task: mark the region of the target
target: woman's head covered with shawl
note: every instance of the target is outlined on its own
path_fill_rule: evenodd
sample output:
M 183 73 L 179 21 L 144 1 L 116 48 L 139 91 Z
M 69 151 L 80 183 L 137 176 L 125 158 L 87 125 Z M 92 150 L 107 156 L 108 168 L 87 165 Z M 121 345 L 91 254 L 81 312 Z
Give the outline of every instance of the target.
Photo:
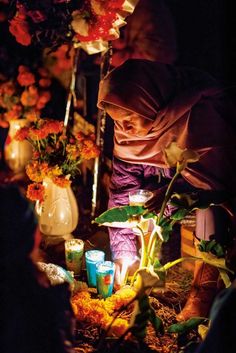
M 173 74 L 174 74 L 168 65 L 139 59 L 128 59 L 125 63 L 113 70 L 101 81 L 98 96 L 98 107 L 102 109 L 106 107 L 106 104 L 114 105 L 129 111 L 134 112 L 147 119 L 154 121 L 159 110 L 162 109 L 169 100 L 175 90 L 175 84 L 173 78 Z

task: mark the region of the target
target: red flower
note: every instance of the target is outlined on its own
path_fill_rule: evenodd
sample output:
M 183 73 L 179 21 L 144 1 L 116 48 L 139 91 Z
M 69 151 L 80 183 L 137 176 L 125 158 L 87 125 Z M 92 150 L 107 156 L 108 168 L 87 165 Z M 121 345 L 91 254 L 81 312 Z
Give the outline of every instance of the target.
M 33 10 L 31 11 L 27 11 L 27 15 L 31 18 L 33 22 L 38 23 L 43 22 L 46 18 L 45 14 L 42 11 L 38 10 Z
M 31 36 L 29 32 L 29 26 L 25 15 L 20 12 L 16 14 L 16 15 L 10 22 L 9 30 L 11 33 L 16 39 L 20 44 L 27 46 L 31 44 Z
M 16 132 L 15 137 L 14 135 L 14 139 L 18 141 L 22 141 L 26 139 L 27 139 L 29 131 L 29 128 L 28 127 L 24 127 L 22 128 Z
M 30 200 L 35 201 L 43 202 L 44 200 L 44 193 L 45 189 L 43 185 L 40 183 L 33 183 L 28 186 L 26 195 Z
M 20 85 L 23 86 L 27 86 L 31 85 L 35 83 L 35 76 L 30 72 L 25 70 L 25 71 L 19 73 L 18 77 L 17 75 L 17 80 Z

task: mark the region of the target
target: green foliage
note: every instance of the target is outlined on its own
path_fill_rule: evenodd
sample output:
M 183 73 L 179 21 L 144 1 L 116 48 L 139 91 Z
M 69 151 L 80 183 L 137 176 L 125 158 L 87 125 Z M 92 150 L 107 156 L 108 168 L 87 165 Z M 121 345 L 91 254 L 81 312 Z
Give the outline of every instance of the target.
M 166 242 L 168 241 L 171 233 L 172 233 L 173 227 L 173 226 L 170 220 L 167 218 L 162 217 L 159 222 L 159 225 L 162 229 L 162 233 L 163 241 Z
M 109 209 L 96 218 L 95 217 L 95 222 L 99 224 L 117 222 L 125 222 L 131 219 L 131 221 L 134 216 L 139 216 L 143 215 L 147 211 L 144 207 L 140 206 L 118 206 L 120 207 L 116 207 Z
M 138 300 L 136 304 L 136 306 L 131 318 L 131 324 L 130 331 L 136 338 L 140 339 L 144 339 L 146 337 L 147 331 L 147 327 L 149 321 L 153 326 L 155 330 L 156 334 L 163 334 L 164 332 L 164 326 L 162 320 L 158 317 L 156 315 L 155 311 L 151 305 L 149 301 L 149 298 L 147 294 L 143 294 L 143 295 L 138 296 Z
M 168 327 L 167 332 L 169 333 L 173 333 L 182 334 L 187 332 L 198 327 L 199 324 L 201 324 L 207 320 L 209 319 L 202 317 L 192 317 L 192 318 L 186 321 L 175 324 L 172 325 Z
M 201 252 L 205 252 L 214 254 L 217 258 L 220 258 L 225 256 L 225 252 L 222 246 L 214 240 L 209 241 L 203 240 L 202 239 L 199 245 L 198 243 L 198 247 Z

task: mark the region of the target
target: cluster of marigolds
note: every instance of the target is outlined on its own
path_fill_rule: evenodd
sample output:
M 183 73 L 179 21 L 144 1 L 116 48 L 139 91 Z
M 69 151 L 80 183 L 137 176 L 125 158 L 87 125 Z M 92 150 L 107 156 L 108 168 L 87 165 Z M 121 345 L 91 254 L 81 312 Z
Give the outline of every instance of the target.
M 10 121 L 17 119 L 24 118 L 30 121 L 35 121 L 40 115 L 42 110 L 51 99 L 51 94 L 49 90 L 51 83 L 48 71 L 44 68 L 38 68 L 36 73 L 34 73 L 27 67 L 21 64 L 18 69 L 18 74 L 16 78 L 0 83 L 0 127 L 8 127 Z
M 95 299 L 91 298 L 91 294 L 87 291 L 82 291 L 75 294 L 72 298 L 72 306 L 76 317 L 79 322 L 83 322 L 94 325 L 94 326 L 98 326 L 105 330 L 109 329 L 108 334 L 111 336 L 120 337 L 128 329 L 129 325 L 128 321 L 125 319 L 117 317 L 113 322 L 114 317 L 113 316 L 116 311 L 130 303 L 137 293 L 130 287 L 124 288 L 118 291 L 110 297 L 105 299 Z
M 33 201 L 39 200 L 40 202 L 44 202 L 44 191 L 43 180 L 48 176 L 57 185 L 61 187 L 67 187 L 71 182 L 71 178 L 74 178 L 79 171 L 79 165 L 82 161 L 97 157 L 99 154 L 99 150 L 95 142 L 95 136 L 93 135 L 87 136 L 80 132 L 75 134 L 69 131 L 66 132 L 62 122 L 54 120 L 44 119 L 38 119 L 28 127 L 23 127 L 16 133 L 15 138 L 16 140 L 21 141 L 26 140 L 30 142 L 33 147 L 33 155 L 31 161 L 26 167 L 26 172 L 30 180 L 34 182 L 28 186 L 27 193 L 27 197 Z

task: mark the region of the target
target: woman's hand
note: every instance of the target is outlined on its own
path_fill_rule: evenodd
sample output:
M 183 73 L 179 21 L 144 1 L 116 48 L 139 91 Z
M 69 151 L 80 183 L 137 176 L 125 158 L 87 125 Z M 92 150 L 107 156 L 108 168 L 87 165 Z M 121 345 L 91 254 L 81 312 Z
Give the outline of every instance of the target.
M 167 188 L 167 186 L 162 187 L 154 191 L 152 191 L 153 193 L 153 197 L 146 202 L 144 206 L 146 208 L 151 212 L 154 211 L 157 213 L 160 211 L 165 195 Z

